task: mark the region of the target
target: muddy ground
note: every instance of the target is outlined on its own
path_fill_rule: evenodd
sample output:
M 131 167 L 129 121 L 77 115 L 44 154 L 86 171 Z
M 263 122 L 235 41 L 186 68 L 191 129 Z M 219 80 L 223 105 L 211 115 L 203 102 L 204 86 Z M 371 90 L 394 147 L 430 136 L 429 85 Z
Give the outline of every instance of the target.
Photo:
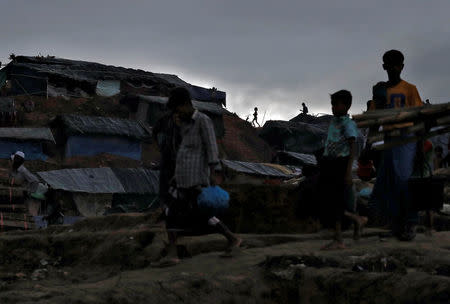
M 0 238 L 0 303 L 166 303 L 419 303 L 448 303 L 450 295 L 450 231 L 435 232 L 431 237 L 419 233 L 415 241 L 407 243 L 390 238 L 379 237 L 383 230 L 369 229 L 357 244 L 346 234 L 347 250 L 329 252 L 318 249 L 327 242 L 328 235 L 324 232 L 309 234 L 242 234 L 245 248 L 234 258 L 222 259 L 218 255 L 227 243 L 218 235 L 212 235 L 184 238 L 178 247 L 183 263 L 171 268 L 151 268 L 150 262 L 156 260 L 163 249 L 165 239 L 162 227 L 156 223 L 153 215 L 116 215 L 91 219 L 66 227 L 53 227 L 40 231 L 1 233 Z

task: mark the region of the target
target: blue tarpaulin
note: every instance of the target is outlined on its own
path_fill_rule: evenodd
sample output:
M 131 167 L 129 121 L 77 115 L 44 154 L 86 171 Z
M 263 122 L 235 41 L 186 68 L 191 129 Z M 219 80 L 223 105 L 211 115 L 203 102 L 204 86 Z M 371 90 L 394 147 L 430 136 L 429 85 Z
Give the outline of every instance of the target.
M 38 142 L 29 141 L 23 142 L 25 141 L 17 141 L 5 139 L 0 139 L 0 158 L 5 159 L 10 159 L 11 154 L 15 153 L 16 151 L 20 151 L 24 152 L 27 160 L 40 160 L 45 161 L 48 157 L 43 151 L 42 143 Z
M 122 137 L 100 136 L 70 136 L 67 141 L 65 154 L 67 158 L 74 156 L 91 156 L 105 153 L 122 156 L 137 160 L 141 160 L 141 145 L 140 141 L 134 139 Z
M 46 228 L 49 226 L 48 225 L 47 221 L 43 219 L 45 217 L 43 216 L 33 216 L 34 224 L 35 224 L 35 228 L 39 229 L 42 228 Z M 84 218 L 85 217 L 77 216 L 64 216 L 62 225 L 72 225 L 79 221 L 83 220 Z
M 100 80 L 97 82 L 96 93 L 97 95 L 106 97 L 110 97 L 116 95 L 120 93 L 120 81 L 116 80 Z

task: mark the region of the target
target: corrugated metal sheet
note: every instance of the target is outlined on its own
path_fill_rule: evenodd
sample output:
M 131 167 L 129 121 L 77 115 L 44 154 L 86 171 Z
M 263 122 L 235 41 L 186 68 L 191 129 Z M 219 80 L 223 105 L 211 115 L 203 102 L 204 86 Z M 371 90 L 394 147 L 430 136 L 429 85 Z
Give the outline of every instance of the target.
M 126 193 L 136 193 L 141 194 L 150 193 L 155 194 L 159 192 L 159 171 L 152 170 L 141 168 L 112 168 L 113 171 L 125 189 Z
M 254 163 L 238 161 L 222 160 L 222 166 L 231 170 L 241 173 L 271 177 L 288 178 L 292 177 L 295 174 L 287 174 L 282 170 L 275 168 L 277 167 L 267 165 L 262 163 Z M 289 168 L 285 167 L 287 170 Z
M 92 116 L 72 115 L 61 115 L 59 118 L 65 128 L 66 135 L 81 135 L 85 134 L 94 135 L 94 134 L 101 135 L 121 136 L 139 139 L 143 139 L 149 137 L 150 135 L 140 124 L 139 122 L 132 120 L 107 117 Z
M 41 172 L 37 172 L 39 176 L 54 189 L 63 190 L 71 192 L 96 193 L 125 193 L 124 187 L 111 168 L 82 168 L 78 169 L 67 169 Z
M 156 194 L 159 192 L 159 171 L 150 170 L 142 168 L 84 168 L 80 169 L 68 169 L 40 172 L 38 174 L 41 178 L 53 188 L 64 191 L 101 194 L 119 193 Z
M 221 115 L 225 112 L 224 111 L 223 107 L 219 104 L 214 102 L 203 102 L 195 100 L 192 100 L 193 107 L 198 110 L 204 112 L 209 112 L 217 115 Z M 168 97 L 154 96 L 139 95 L 140 99 L 151 103 L 167 104 L 168 100 Z
M 284 153 L 304 163 L 304 164 L 317 165 L 317 161 L 314 155 L 310 154 L 306 154 L 293 152 L 287 151 L 281 151 L 278 153 Z
M 23 140 L 27 140 L 48 141 L 55 142 L 54 138 L 50 129 L 48 128 L 0 128 L 0 138 L 12 139 Z

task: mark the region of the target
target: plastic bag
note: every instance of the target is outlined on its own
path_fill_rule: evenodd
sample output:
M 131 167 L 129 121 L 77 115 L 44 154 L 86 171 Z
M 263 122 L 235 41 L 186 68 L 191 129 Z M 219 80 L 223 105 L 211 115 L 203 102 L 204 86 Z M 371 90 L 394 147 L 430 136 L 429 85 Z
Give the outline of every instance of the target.
M 229 202 L 230 198 L 228 192 L 224 190 L 218 186 L 212 186 L 204 188 L 200 194 L 197 199 L 198 205 L 199 208 L 213 215 L 216 215 L 229 207 Z

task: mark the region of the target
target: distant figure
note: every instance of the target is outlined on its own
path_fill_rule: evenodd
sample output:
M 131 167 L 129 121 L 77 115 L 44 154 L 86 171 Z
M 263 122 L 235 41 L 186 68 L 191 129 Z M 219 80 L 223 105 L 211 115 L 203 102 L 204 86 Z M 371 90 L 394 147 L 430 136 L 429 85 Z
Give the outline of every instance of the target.
M 431 104 L 429 100 L 430 99 L 426 99 L 425 104 L 430 105 Z
M 260 124 L 258 122 L 258 109 L 256 106 L 254 109 L 252 124 L 253 128 L 254 126 L 255 128 L 257 123 L 258 127 L 260 127 Z
M 302 103 L 302 113 L 303 115 L 307 115 L 309 111 L 308 112 L 308 107 L 304 104 L 306 103 Z

